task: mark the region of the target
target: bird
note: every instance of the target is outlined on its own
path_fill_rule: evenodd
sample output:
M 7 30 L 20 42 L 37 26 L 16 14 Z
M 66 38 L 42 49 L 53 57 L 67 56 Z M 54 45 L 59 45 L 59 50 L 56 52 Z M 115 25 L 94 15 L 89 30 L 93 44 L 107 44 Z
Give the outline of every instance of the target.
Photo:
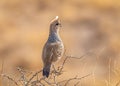
M 61 25 L 60 21 L 58 16 L 56 16 L 51 22 L 50 24 L 49 33 L 48 39 L 43 48 L 42 54 L 43 68 L 43 76 L 48 78 L 49 77 L 51 65 L 60 60 L 63 55 L 64 51 L 64 47 L 63 43 L 59 34 L 59 32 Z

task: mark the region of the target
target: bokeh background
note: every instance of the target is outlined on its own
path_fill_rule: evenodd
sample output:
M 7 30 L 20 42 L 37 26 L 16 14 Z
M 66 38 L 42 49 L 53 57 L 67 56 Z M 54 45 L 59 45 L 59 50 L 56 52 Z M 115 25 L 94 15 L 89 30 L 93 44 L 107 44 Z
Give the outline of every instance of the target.
M 27 70 L 32 71 L 37 71 L 42 69 L 42 65 L 41 56 L 43 46 L 47 39 L 49 32 L 49 27 L 50 21 L 58 15 L 60 19 L 62 24 L 62 28 L 60 30 L 60 34 L 65 46 L 66 51 L 67 55 L 71 55 L 77 57 L 79 57 L 87 52 L 90 52 L 82 60 L 74 59 L 69 59 L 66 64 L 64 70 L 65 71 L 59 79 L 61 80 L 71 78 L 69 77 L 74 77 L 77 75 L 81 77 L 90 73 L 94 74 L 82 80 L 81 81 L 78 86 L 116 86 L 120 79 L 120 53 L 119 55 L 120 49 L 120 0 L 0 0 L 0 64 L 0 70 L 3 73 L 15 78 L 20 76 L 17 74 L 16 67 L 19 66 Z M 14 86 L 14 84 L 6 79 L 0 79 L 0 86 Z M 4 58 L 4 67 L 2 71 L 2 62 Z M 59 63 L 63 61 L 64 57 Z M 69 85 L 72 86 L 73 82 Z

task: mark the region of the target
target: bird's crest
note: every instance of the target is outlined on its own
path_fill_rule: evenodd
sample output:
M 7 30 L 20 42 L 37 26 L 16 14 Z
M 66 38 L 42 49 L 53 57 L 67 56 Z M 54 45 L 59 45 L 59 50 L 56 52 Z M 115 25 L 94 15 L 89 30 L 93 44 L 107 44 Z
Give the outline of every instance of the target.
M 51 22 L 52 24 L 55 20 L 56 22 L 59 18 L 59 16 L 56 16 Z
M 56 20 L 60 18 L 57 16 L 56 16 L 55 20 L 56 18 Z

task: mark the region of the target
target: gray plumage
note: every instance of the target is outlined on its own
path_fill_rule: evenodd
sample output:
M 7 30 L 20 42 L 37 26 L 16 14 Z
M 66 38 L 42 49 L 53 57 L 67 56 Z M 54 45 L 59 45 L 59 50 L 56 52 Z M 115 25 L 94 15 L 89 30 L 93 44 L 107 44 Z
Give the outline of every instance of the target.
M 58 16 L 51 22 L 50 27 L 49 36 L 47 41 L 44 46 L 42 55 L 43 65 L 44 63 L 43 72 L 43 76 L 49 77 L 50 69 L 52 63 L 57 61 L 62 57 L 64 50 L 63 42 L 62 41 L 59 35 L 59 26 L 61 25 L 59 21 Z

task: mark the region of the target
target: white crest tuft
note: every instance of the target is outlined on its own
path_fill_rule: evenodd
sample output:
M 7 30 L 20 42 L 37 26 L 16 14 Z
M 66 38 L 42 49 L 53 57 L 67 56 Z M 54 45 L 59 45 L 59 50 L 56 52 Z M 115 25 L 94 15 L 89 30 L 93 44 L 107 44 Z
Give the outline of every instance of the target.
M 57 15 L 55 19 L 58 19 L 59 17 Z
M 52 23 L 60 18 L 57 16 L 50 22 Z

